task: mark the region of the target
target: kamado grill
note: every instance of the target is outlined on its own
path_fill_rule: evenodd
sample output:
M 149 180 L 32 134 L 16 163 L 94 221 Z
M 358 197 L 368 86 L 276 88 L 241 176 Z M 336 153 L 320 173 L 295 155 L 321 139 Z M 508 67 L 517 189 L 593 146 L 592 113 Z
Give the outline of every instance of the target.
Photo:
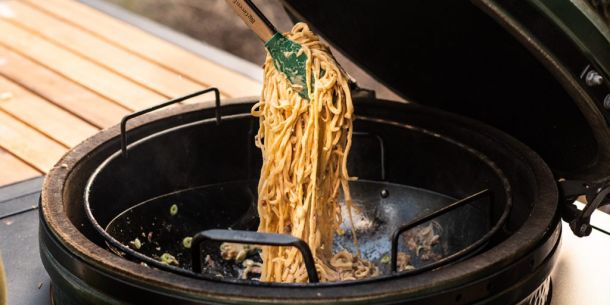
M 222 260 L 219 253 L 220 242 L 297 246 L 307 263 L 311 253 L 306 243 L 287 235 L 257 234 L 256 185 L 261 163 L 260 151 L 252 143 L 259 123 L 248 113 L 256 98 L 220 100 L 218 91 L 210 88 L 125 117 L 121 124 L 91 137 L 64 156 L 46 178 L 41 199 L 40 243 L 42 260 L 53 281 L 53 302 L 62 304 L 548 304 L 552 296 L 552 271 L 560 245 L 562 216 L 577 236 L 586 236 L 591 232 L 590 215 L 597 207 L 608 203 L 610 164 L 610 130 L 607 123 L 610 100 L 610 33 L 596 13 L 579 1 L 448 1 L 444 2 L 416 1 L 400 7 L 393 2 L 379 3 L 350 2 L 349 9 L 336 1 L 285 1 L 285 6 L 295 20 L 304 20 L 357 63 L 413 103 L 403 103 L 378 99 L 373 92 L 353 87 L 356 116 L 354 142 L 349 162 L 350 175 L 360 178 L 351 184 L 355 205 L 355 223 L 363 256 L 380 266 L 381 276 L 362 280 L 328 283 L 318 282 L 315 268 L 309 263 L 307 285 L 257 282 L 255 273 L 245 275 L 240 265 Z M 215 103 L 186 104 L 165 109 L 160 108 L 200 95 L 215 93 Z M 344 235 L 337 236 L 334 248 L 354 250 L 346 221 Z M 413 268 L 401 269 L 397 261 L 402 251 L 410 255 Z M 571 203 L 582 194 L 589 200 L 584 210 L 579 210 Z M 401 41 L 388 48 L 378 48 L 386 41 Z M 184 237 L 193 237 L 190 249 L 183 244 Z M 177 260 L 161 262 L 165 253 Z M 246 257 L 256 261 L 255 252 Z

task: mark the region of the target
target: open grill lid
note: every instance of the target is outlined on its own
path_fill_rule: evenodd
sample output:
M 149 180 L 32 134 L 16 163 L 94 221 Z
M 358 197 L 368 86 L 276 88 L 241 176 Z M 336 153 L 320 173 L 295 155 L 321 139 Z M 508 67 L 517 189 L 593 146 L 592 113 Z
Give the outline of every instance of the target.
M 410 101 L 435 107 L 470 117 L 501 129 L 525 143 L 539 153 L 559 178 L 600 182 L 610 177 L 610 110 L 604 108 L 604 99 L 610 109 L 610 31 L 598 15 L 583 1 L 547 1 L 539 0 L 517 1 L 487 0 L 459 1 L 442 1 L 416 0 L 399 2 L 391 1 L 369 1 L 283 0 L 288 12 L 297 19 L 305 21 L 339 50 L 376 78 Z

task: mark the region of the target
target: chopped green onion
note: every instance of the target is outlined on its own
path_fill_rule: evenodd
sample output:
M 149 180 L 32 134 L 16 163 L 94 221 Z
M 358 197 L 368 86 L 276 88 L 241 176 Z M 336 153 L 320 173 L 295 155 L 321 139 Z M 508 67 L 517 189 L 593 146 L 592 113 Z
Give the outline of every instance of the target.
M 175 216 L 178 212 L 178 206 L 175 204 L 173 204 L 170 208 L 170 214 L 171 216 Z
M 182 242 L 184 248 L 190 249 L 191 247 L 192 241 L 192 237 L 185 237 Z
M 161 258 L 161 263 L 166 264 L 170 264 L 179 265 L 179 263 L 176 258 L 172 255 L 168 253 L 163 253 L 160 258 Z
M 141 248 L 142 244 L 140 240 L 138 239 L 140 238 L 137 238 L 133 240 L 128 243 L 134 247 L 134 248 L 139 250 Z

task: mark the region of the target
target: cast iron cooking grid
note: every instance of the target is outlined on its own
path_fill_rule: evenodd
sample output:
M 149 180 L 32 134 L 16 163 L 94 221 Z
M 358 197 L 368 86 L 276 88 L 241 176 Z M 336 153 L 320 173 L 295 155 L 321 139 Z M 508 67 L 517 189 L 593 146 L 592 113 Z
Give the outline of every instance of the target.
M 128 120 L 153 111 L 208 93 L 213 92 L 215 96 L 215 120 L 218 125 L 223 121 L 220 109 L 220 91 L 216 88 L 208 88 L 160 104 L 125 116 L 120 122 L 121 134 L 121 150 L 116 152 L 104 161 L 88 181 L 83 202 L 84 208 L 87 218 L 99 235 L 106 241 L 109 246 L 114 247 L 128 256 L 159 269 L 190 277 L 216 281 L 225 281 L 244 284 L 265 285 L 344 285 L 355 281 L 349 281 L 326 283 L 320 283 L 310 248 L 306 242 L 288 234 L 277 234 L 248 231 L 215 229 L 202 231 L 194 235 L 191 248 L 193 271 L 169 265 L 134 250 L 119 241 L 109 234 L 97 221 L 92 212 L 88 194 L 94 179 L 101 168 L 110 161 L 119 157 L 128 158 L 128 145 L 126 139 L 126 125 Z M 309 284 L 268 283 L 227 277 L 219 278 L 202 272 L 200 246 L 206 240 L 237 243 L 296 247 L 301 253 L 304 259 L 309 279 Z M 507 220 L 511 207 L 511 201 L 505 201 L 502 213 L 498 220 L 490 230 L 476 241 L 464 248 L 439 260 L 416 269 L 397 272 L 397 258 L 399 237 L 406 231 L 434 219 L 460 207 L 479 199 L 488 198 L 488 203 L 493 203 L 493 193 L 488 189 L 484 189 L 465 197 L 437 210 L 415 219 L 395 229 L 391 237 L 391 274 L 356 281 L 360 283 L 398 276 L 412 276 L 464 258 L 483 248 L 488 241 L 499 232 Z M 354 136 L 373 136 L 377 138 L 380 144 L 381 156 L 381 179 L 385 180 L 384 140 L 378 136 L 367 133 L 354 132 Z M 143 138 L 134 144 L 147 139 Z

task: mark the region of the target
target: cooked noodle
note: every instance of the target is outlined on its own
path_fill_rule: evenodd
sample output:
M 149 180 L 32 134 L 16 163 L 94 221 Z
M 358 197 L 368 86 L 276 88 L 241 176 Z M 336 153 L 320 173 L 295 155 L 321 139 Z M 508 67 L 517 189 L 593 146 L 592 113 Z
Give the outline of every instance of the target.
M 351 146 L 353 109 L 347 76 L 335 61 L 328 47 L 303 23 L 295 25 L 287 37 L 303 46 L 301 50 L 307 55 L 307 88 L 294 87 L 282 73 L 276 70 L 269 54 L 264 65 L 264 85 L 261 100 L 252 109 L 252 114 L 260 119 L 260 127 L 255 143 L 262 150 L 263 162 L 258 189 L 258 210 L 260 218 L 259 231 L 290 234 L 307 242 L 311 249 L 322 281 L 331 281 L 360 278 L 377 274 L 377 268 L 369 262 L 344 251 L 332 257 L 333 237 L 342 219 L 337 197 L 341 187 L 351 220 L 351 199 L 348 185 L 347 158 Z M 289 247 L 266 247 L 262 251 L 263 266 L 261 280 L 280 282 L 307 282 L 307 274 L 303 260 L 297 249 Z M 304 99 L 298 94 L 302 90 L 307 90 L 310 100 Z M 356 236 L 352 225 L 352 235 L 357 248 Z

